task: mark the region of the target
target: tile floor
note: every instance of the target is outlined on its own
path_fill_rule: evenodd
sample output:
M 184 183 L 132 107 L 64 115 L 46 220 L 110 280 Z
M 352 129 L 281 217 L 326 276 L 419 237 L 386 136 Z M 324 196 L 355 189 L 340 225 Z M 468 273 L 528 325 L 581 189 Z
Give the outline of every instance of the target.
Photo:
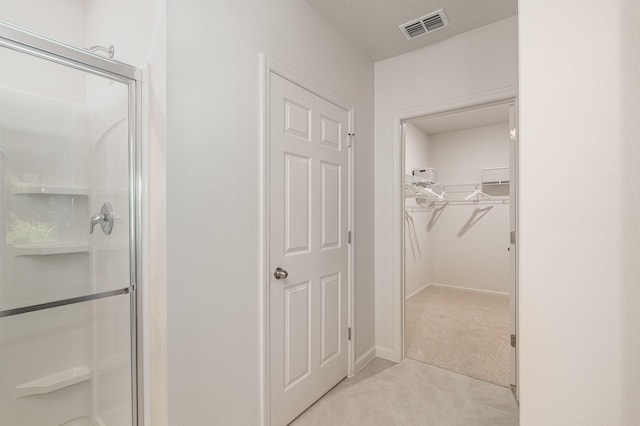
M 518 408 L 510 390 L 456 373 L 408 359 L 397 364 L 377 357 L 354 377 L 345 379 L 290 424 L 292 426 L 453 426 L 518 426 Z

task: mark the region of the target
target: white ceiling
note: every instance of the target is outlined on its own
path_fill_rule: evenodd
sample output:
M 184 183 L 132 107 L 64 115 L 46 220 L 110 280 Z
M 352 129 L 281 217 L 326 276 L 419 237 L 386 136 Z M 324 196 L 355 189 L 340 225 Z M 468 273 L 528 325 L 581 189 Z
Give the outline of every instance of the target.
M 373 60 L 378 61 L 416 49 L 517 14 L 517 0 L 306 0 L 348 37 L 366 51 Z M 448 19 L 450 26 L 410 40 L 405 39 L 398 26 L 442 8 Z
M 419 118 L 408 121 L 415 125 L 427 134 L 433 134 L 484 126 L 501 123 L 508 122 L 509 118 L 509 108 L 508 104 L 503 104 L 489 106 L 452 113 L 434 116 Z

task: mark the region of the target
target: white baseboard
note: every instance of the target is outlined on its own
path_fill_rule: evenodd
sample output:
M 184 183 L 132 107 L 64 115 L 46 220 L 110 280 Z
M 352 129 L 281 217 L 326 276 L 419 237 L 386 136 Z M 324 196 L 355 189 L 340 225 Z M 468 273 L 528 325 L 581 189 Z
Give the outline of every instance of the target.
M 353 374 L 356 374 L 370 362 L 376 357 L 376 348 L 375 346 L 367 350 L 364 354 L 357 358 L 355 362 L 355 366 Z
M 430 286 L 433 283 L 428 283 L 424 285 L 410 294 L 405 296 L 405 300 L 406 300 L 414 296 L 418 293 Z
M 393 349 L 376 346 L 375 351 L 376 357 L 378 357 L 389 360 L 394 362 L 398 362 L 395 358 L 394 352 Z
M 492 291 L 472 288 L 458 286 L 442 284 L 438 283 L 429 283 L 425 288 L 429 286 L 433 286 L 440 287 L 449 288 L 479 293 L 497 295 L 505 296 L 509 296 L 509 293 Z

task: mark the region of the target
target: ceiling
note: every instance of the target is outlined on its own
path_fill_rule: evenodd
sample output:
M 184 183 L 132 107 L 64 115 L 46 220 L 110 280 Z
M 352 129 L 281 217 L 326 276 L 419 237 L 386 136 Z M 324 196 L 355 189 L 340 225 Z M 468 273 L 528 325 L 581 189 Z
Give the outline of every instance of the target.
M 517 14 L 517 0 L 306 0 L 348 37 L 363 49 L 373 60 L 378 61 L 417 49 Z M 405 39 L 398 26 L 442 8 L 448 19 L 450 26 L 410 40 Z
M 418 127 L 427 134 L 433 134 L 484 126 L 501 123 L 508 122 L 509 118 L 509 104 L 500 104 L 462 111 L 458 112 L 420 118 L 408 121 Z

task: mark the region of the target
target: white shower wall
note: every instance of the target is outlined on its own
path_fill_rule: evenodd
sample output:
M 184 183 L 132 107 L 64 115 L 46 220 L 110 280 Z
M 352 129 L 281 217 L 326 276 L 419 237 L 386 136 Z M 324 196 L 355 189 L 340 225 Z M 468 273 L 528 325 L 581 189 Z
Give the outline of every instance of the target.
M 141 67 L 148 63 L 148 72 L 145 76 L 148 88 L 144 113 L 148 119 L 143 128 L 148 151 L 146 172 L 149 177 L 149 210 L 153 213 L 146 224 L 148 241 L 143 258 L 154 263 L 154 268 L 143 277 L 143 297 L 146 308 L 142 315 L 148 315 L 143 323 L 146 328 L 145 353 L 149 369 L 145 405 L 145 419 L 155 425 L 166 425 L 166 267 L 166 142 L 166 2 L 162 0 L 146 0 L 131 2 L 123 0 L 61 0 L 53 2 L 46 0 L 17 1 L 13 0 L 0 0 L 1 19 L 68 43 L 82 47 L 114 45 L 116 50 L 114 59 Z M 56 85 L 30 78 L 29 69 L 19 73 L 13 73 L 14 86 L 30 90 L 36 87 L 49 91 L 52 97 L 67 97 L 71 100 L 83 99 L 85 86 L 56 76 Z M 2 67 L 0 75 L 4 81 L 6 71 L 16 69 L 11 67 Z
M 72 102 L 50 98 L 36 91 L 28 93 L 3 87 L 4 114 L 0 123 L 0 146 L 4 153 L 2 172 L 3 237 L 1 295 L 4 308 L 17 307 L 126 287 L 128 283 L 128 219 L 127 124 L 127 88 L 121 84 L 103 85 L 102 92 L 86 99 Z M 129 380 L 129 304 L 126 297 L 58 308 L 1 320 L 0 358 L 7 374 L 0 374 L 5 416 L 15 425 L 56 425 L 76 419 L 102 418 L 108 400 L 107 411 L 119 410 L 121 421 L 109 424 L 126 425 L 130 416 L 130 386 L 122 383 Z M 79 370 L 86 371 L 87 378 L 35 397 L 18 390 L 26 384 Z M 113 234 L 108 238 L 99 232 L 88 237 L 88 218 L 105 201 L 111 201 L 117 208 Z M 24 231 L 18 232 L 18 221 L 52 228 L 51 234 L 42 244 Z M 26 253 L 46 247 L 50 240 L 79 247 L 76 252 L 44 255 Z M 69 73 L 87 85 L 89 79 L 79 71 L 70 72 L 59 67 L 44 67 L 48 79 L 59 74 L 71 80 Z M 58 186 L 67 187 L 57 195 L 31 194 L 20 190 L 34 185 L 49 188 Z M 39 60 L 30 57 L 32 69 L 38 69 Z M 4 56 L 22 55 L 15 52 L 3 51 Z
M 3 252 L 1 289 L 3 308 L 54 300 L 124 287 L 129 284 L 128 253 L 128 194 L 127 139 L 128 90 L 124 84 L 110 82 L 21 54 L 3 50 L 2 56 L 13 65 L 1 68 L 3 118 L 0 124 L 0 147 L 5 152 L 0 169 L 2 176 L 2 238 L 4 243 L 10 209 L 24 213 L 32 207 L 56 224 L 55 240 L 62 242 L 73 240 L 89 244 L 88 252 L 43 256 L 15 256 L 10 244 Z M 114 298 L 1 319 L 0 364 L 0 392 L 4 419 L 16 425 L 92 424 L 96 421 L 118 426 L 130 424 L 130 400 L 129 301 L 127 295 Z M 2 1 L 3 19 L 10 23 L 80 46 L 86 46 L 86 1 L 36 2 L 25 3 Z M 86 371 L 87 379 L 40 396 L 19 396 L 18 385 L 72 371 Z M 112 234 L 107 239 L 97 226 L 95 234 L 88 236 L 88 220 L 106 200 L 113 201 L 118 217 Z M 64 185 L 81 195 L 30 196 L 10 194 L 15 184 Z
M 145 421 L 149 424 L 160 426 L 167 424 L 167 343 L 166 236 L 166 199 L 166 134 L 167 130 L 166 95 L 166 0 L 143 0 L 132 2 L 125 0 L 86 0 L 86 46 L 114 44 L 115 48 L 115 59 L 140 67 L 148 66 L 144 79 L 147 90 L 144 94 L 143 117 L 143 168 L 148 180 L 146 196 L 148 209 L 143 216 L 143 261 L 146 265 L 153 264 L 153 268 L 143 267 L 142 281 L 143 319 L 145 379 L 145 399 L 144 403 Z
M 58 226 L 66 222 L 63 212 L 46 213 L 49 203 L 60 209 L 68 209 L 66 213 L 88 215 L 87 198 L 44 197 L 12 196 L 11 189 L 14 184 L 76 184 L 87 187 L 87 175 L 72 157 L 79 153 L 79 139 L 82 129 L 72 126 L 75 111 L 74 103 L 85 98 L 85 83 L 62 71 L 59 66 L 43 63 L 41 68 L 34 67 L 35 58 L 3 49 L 3 58 L 13 65 L 1 68 L 3 118 L 0 124 L 0 148 L 5 154 L 2 159 L 1 196 L 2 275 L 0 279 L 0 291 L 3 308 L 20 306 L 63 298 L 88 292 L 90 265 L 87 253 L 46 257 L 14 256 L 7 240 L 14 214 L 24 220 L 36 220 L 25 215 L 32 207 L 39 211 L 41 221 L 54 221 Z M 37 424 L 55 424 L 91 415 L 90 383 L 85 381 L 47 395 L 18 397 L 18 386 L 58 373 L 79 368 L 90 370 L 93 331 L 89 319 L 92 306 L 86 304 L 0 319 L 0 407 L 5 421 L 18 425 Z M 29 27 L 29 15 L 33 15 L 31 7 L 15 2 L 3 8 L 3 19 L 24 27 Z M 70 38 L 83 37 L 75 31 L 81 29 L 70 3 L 62 3 L 60 9 L 48 17 L 69 14 L 65 19 L 69 21 L 64 36 Z M 79 230 L 57 226 L 55 238 L 75 240 Z M 42 81 L 42 72 L 49 75 L 53 81 Z

